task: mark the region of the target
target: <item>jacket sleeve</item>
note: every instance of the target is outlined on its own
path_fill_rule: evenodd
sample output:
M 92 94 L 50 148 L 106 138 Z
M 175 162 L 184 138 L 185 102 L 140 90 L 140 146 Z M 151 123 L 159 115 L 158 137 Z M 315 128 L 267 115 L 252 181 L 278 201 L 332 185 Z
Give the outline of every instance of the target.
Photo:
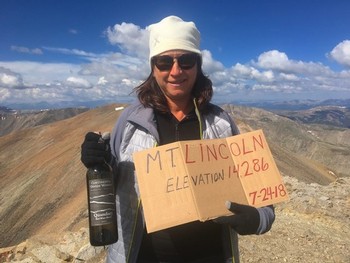
M 117 163 L 120 158 L 119 154 L 119 150 L 122 140 L 123 132 L 127 122 L 127 119 L 129 115 L 130 111 L 132 111 L 132 107 L 130 106 L 129 106 L 122 112 L 115 125 L 112 131 L 110 142 L 111 152 L 113 156 L 114 157 L 112 161 Z M 112 162 L 112 166 L 113 168 L 113 164 Z
M 269 231 L 270 230 L 275 219 L 275 215 L 274 208 L 271 204 L 271 206 L 269 206 L 258 208 L 257 209 L 259 213 L 260 219 L 260 224 L 257 230 L 256 234 L 261 235 L 259 234 L 263 234 Z
M 275 215 L 274 208 L 271 204 L 271 206 L 262 207 L 257 209 L 259 213 L 260 219 L 260 223 L 258 228 L 256 232 L 257 235 L 263 234 L 269 231 L 270 230 L 275 219 Z M 238 127 L 229 113 L 225 111 L 225 117 L 230 123 L 233 135 L 237 135 L 240 134 Z
M 240 134 L 240 132 L 238 127 L 231 116 L 227 113 L 227 117 L 229 122 L 230 122 L 232 133 L 232 135 L 236 135 Z

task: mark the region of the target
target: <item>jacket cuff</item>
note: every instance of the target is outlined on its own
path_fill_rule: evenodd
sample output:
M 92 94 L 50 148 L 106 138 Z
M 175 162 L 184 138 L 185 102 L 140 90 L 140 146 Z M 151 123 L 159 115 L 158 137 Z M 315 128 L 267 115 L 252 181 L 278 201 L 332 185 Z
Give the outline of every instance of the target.
M 274 208 L 271 204 L 271 206 L 269 206 L 258 208 L 257 209 L 259 213 L 260 219 L 260 224 L 256 232 L 257 235 L 263 234 L 269 231 L 270 230 L 275 219 L 275 215 Z

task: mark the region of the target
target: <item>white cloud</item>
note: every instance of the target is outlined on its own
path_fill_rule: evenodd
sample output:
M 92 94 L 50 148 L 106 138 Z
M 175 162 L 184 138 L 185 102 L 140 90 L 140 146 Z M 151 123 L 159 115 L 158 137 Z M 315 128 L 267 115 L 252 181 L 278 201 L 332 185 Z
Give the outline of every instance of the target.
M 256 62 L 253 61 L 253 65 L 254 65 L 260 68 L 274 70 L 287 73 L 299 74 L 308 75 L 315 75 L 322 74 L 331 75 L 332 71 L 327 67 L 319 63 L 290 60 L 286 54 L 277 50 L 272 50 L 263 53 L 258 57 L 258 61 Z
M 242 76 L 242 77 L 246 76 L 250 76 L 252 71 L 253 69 L 254 71 L 254 68 L 250 66 L 243 65 L 239 63 L 238 63 L 232 67 L 233 74 Z
M 23 82 L 22 77 L 18 74 L 6 68 L 0 66 L 0 87 L 5 88 L 23 88 Z
M 148 57 L 148 31 L 136 25 L 127 23 L 121 23 L 107 29 L 105 33 L 111 44 L 119 46 L 121 51 L 110 53 L 94 53 L 78 49 L 72 49 L 52 47 L 43 47 L 43 51 L 54 52 L 84 58 L 86 62 L 81 64 L 59 63 L 44 63 L 28 61 L 20 61 L 10 62 L 0 61 L 0 102 L 26 101 L 31 102 L 45 99 L 49 101 L 62 100 L 72 100 L 113 99 L 117 101 L 128 97 L 133 89 L 146 79 L 150 72 Z M 220 98 L 220 103 L 243 99 L 283 98 L 286 94 L 290 97 L 295 96 L 303 97 L 304 92 L 314 97 L 323 95 L 325 99 L 330 94 L 350 94 L 350 70 L 335 71 L 319 62 L 294 60 L 285 53 L 277 50 L 270 50 L 262 53 L 256 59 L 244 64 L 239 62 L 229 67 L 225 67 L 222 63 L 214 58 L 209 50 L 202 51 L 204 73 L 212 80 L 214 87 L 214 98 Z M 328 55 L 343 65 L 348 65 L 350 40 L 339 43 Z
M 59 53 L 68 55 L 72 55 L 82 57 L 89 60 L 93 60 L 106 55 L 96 54 L 91 52 L 87 52 L 82 50 L 76 49 L 72 49 L 53 47 L 43 47 L 43 49 L 47 50 L 47 51 Z
M 22 53 L 26 53 L 30 54 L 41 55 L 43 54 L 42 50 L 39 48 L 30 49 L 30 48 L 20 46 L 16 46 L 12 45 L 11 48 L 11 50 Z
M 290 67 L 290 63 L 287 55 L 284 53 L 277 50 L 270 50 L 272 51 L 265 52 L 261 54 L 258 58 L 258 60 L 257 64 L 259 67 L 273 69 L 279 70 L 283 70 L 288 67 Z
M 17 76 L 13 75 L 9 75 L 4 73 L 1 73 L 0 76 L 0 83 L 5 86 L 10 87 L 15 87 L 19 85 L 20 83 L 20 82 Z
M 8 100 L 11 96 L 11 92 L 10 90 L 5 88 L 1 88 L 1 85 L 0 87 L 0 103 L 3 103 Z
M 92 87 L 91 83 L 85 79 L 76 77 L 68 77 L 66 81 L 67 81 L 68 86 L 72 87 L 81 88 L 86 88 L 88 89 Z
M 51 82 L 63 81 L 73 74 L 77 74 L 81 67 L 80 65 L 65 63 L 44 63 L 28 61 L 22 61 L 4 62 L 0 61 L 0 66 L 9 70 L 17 74 L 22 78 L 24 82 L 34 84 L 53 83 Z
M 231 74 L 242 81 L 252 80 L 262 82 L 271 82 L 275 80 L 275 74 L 272 70 L 260 71 L 256 68 L 250 65 L 243 65 L 239 63 L 236 64 L 236 65 L 231 68 Z
M 299 80 L 298 76 L 297 76 L 294 74 L 280 73 L 279 76 L 282 79 L 280 80 L 293 81 L 297 81 Z
M 97 85 L 104 85 L 108 83 L 108 82 L 103 75 L 102 77 L 100 77 L 97 83 Z
M 214 60 L 210 51 L 206 50 L 202 50 L 202 61 L 203 59 L 202 65 L 206 72 L 211 72 L 211 73 L 219 71 L 222 71 L 224 68 L 223 64 L 221 62 L 217 61 Z
M 108 27 L 105 33 L 107 36 L 110 43 L 118 46 L 124 52 L 128 54 L 135 55 L 142 58 L 148 58 L 148 45 L 149 33 L 147 29 L 143 29 L 138 26 L 131 23 L 127 23 L 123 22 L 124 23 L 114 25 L 113 27 Z
M 335 47 L 330 53 L 330 57 L 332 58 L 339 63 L 346 66 L 350 67 L 350 40 L 344 40 Z
M 41 101 L 46 97 L 49 101 L 58 100 L 75 100 L 80 101 L 88 100 L 111 99 L 116 98 L 125 100 L 129 95 L 134 87 L 140 84 L 141 81 L 146 78 L 150 71 L 148 63 L 148 59 L 142 59 L 119 53 L 98 57 L 92 62 L 79 65 L 78 64 L 58 63 L 42 63 L 26 61 L 10 62 L 0 62 L 0 68 L 6 69 L 7 74 L 10 73 L 27 84 L 16 88 L 24 87 L 28 89 L 24 97 L 24 92 L 20 93 L 11 92 L 11 94 L 5 102 L 10 103 L 14 101 L 29 102 Z M 38 90 L 34 90 L 34 87 L 42 91 L 42 96 L 37 96 Z M 6 89 L 11 88 L 7 84 Z M 78 54 L 85 54 L 83 52 Z
M 73 29 L 69 29 L 69 33 L 74 35 L 78 34 L 78 30 L 71 28 Z
M 257 61 L 253 60 L 245 65 L 238 63 L 230 68 L 226 68 L 220 72 L 216 72 L 210 76 L 215 86 L 215 91 L 220 93 L 220 99 L 230 101 L 230 99 L 240 97 L 245 98 L 250 97 L 251 99 L 274 98 L 283 97 L 283 94 L 301 98 L 307 94 L 316 98 L 322 97 L 326 99 L 337 94 L 350 94 L 350 70 L 344 70 L 339 73 L 320 63 L 291 60 L 286 53 L 275 50 L 270 50 L 259 55 Z

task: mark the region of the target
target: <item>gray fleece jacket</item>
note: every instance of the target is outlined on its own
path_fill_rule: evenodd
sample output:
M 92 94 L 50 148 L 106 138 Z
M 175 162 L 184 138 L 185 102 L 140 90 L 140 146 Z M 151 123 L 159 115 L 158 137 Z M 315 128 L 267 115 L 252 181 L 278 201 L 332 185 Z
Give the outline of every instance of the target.
M 118 229 L 118 241 L 108 247 L 108 254 L 106 260 L 107 263 L 136 262 L 138 253 L 141 243 L 145 224 L 138 186 L 135 173 L 132 156 L 134 152 L 150 148 L 156 146 L 159 141 L 159 136 L 154 118 L 153 109 L 144 107 L 138 101 L 123 111 L 112 132 L 110 144 L 113 157 L 112 163 L 116 184 L 116 198 Z M 210 105 L 211 109 L 207 114 L 201 114 L 197 113 L 201 122 L 202 132 L 202 139 L 225 138 L 239 133 L 238 128 L 229 115 L 219 107 L 214 105 Z M 229 226 L 223 225 L 225 236 L 223 242 L 225 242 L 224 247 L 228 249 L 233 256 L 228 262 L 239 263 L 238 242 L 237 233 Z M 270 229 L 274 219 L 274 210 L 270 207 L 258 208 L 260 219 L 260 225 L 256 234 L 261 234 L 266 232 Z

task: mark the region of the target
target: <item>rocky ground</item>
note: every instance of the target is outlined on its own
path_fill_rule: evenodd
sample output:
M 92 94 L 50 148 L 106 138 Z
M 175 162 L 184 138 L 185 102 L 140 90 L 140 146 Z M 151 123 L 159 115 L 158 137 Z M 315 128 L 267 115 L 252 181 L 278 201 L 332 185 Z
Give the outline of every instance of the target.
M 279 263 L 284 262 L 335 262 L 339 263 L 350 262 L 350 178 L 340 178 L 329 185 L 324 186 L 314 183 L 308 184 L 291 177 L 284 176 L 284 181 L 290 196 L 290 201 L 276 205 L 276 220 L 271 231 L 261 236 L 244 236 L 240 237 L 241 262 Z M 94 248 L 89 245 L 87 229 L 83 227 L 80 231 L 44 236 L 35 236 L 16 246 L 0 249 L 0 262 L 24 262 L 28 263 L 37 262 L 57 263 L 68 262 L 104 262 L 105 252 L 104 247 Z
M 283 177 L 289 191 L 290 201 L 276 205 L 276 220 L 271 231 L 261 236 L 249 236 L 240 238 L 241 258 L 243 262 L 264 262 L 269 263 L 278 262 L 305 262 L 309 263 L 330 262 L 344 263 L 350 261 L 350 178 L 341 178 L 327 186 L 322 186 L 314 183 L 310 184 L 306 184 L 298 181 L 294 178 L 288 177 Z

